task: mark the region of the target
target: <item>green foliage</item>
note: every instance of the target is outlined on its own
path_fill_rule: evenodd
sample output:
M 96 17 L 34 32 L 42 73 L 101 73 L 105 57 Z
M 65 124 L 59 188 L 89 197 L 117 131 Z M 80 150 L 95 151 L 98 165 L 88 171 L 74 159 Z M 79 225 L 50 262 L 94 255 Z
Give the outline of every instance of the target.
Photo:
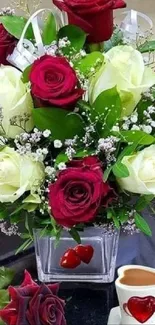
M 74 65 L 75 69 L 77 69 L 85 76 L 90 77 L 88 76 L 92 75 L 91 69 L 93 68 L 97 71 L 100 68 L 104 61 L 104 57 L 102 53 L 97 51 L 86 55 L 85 57 L 76 61 L 75 61 Z
M 79 244 L 81 244 L 81 240 L 80 236 L 78 232 L 75 228 L 71 228 L 71 230 L 69 232 L 72 238 Z
M 4 209 L 0 211 L 0 220 L 6 219 L 8 216 L 7 210 L 5 209 Z
M 117 162 L 112 168 L 113 174 L 118 178 L 125 178 L 129 176 L 130 175 L 128 169 L 123 163 L 119 162 Z
M 47 18 L 44 24 L 43 29 L 42 36 L 43 44 L 46 45 L 50 45 L 52 42 L 53 41 L 57 39 L 57 37 L 56 22 L 54 16 L 52 13 L 50 13 Z
M 82 158 L 86 157 L 95 153 L 95 150 L 89 149 L 81 149 L 77 150 L 75 154 L 74 153 L 73 158 Z M 55 166 L 59 165 L 62 161 L 64 163 L 68 162 L 68 156 L 64 153 L 66 152 L 59 152 L 61 153 L 57 155 L 55 163 Z
M 115 46 L 119 45 L 123 45 L 123 33 L 119 28 L 115 28 L 114 32 L 110 40 L 104 42 L 104 52 L 107 52 L 108 51 Z
M 20 212 L 26 207 L 27 203 L 23 203 L 25 204 L 19 204 L 21 205 L 17 206 L 18 207 L 14 210 L 13 211 L 10 215 L 10 217 L 15 216 L 13 215 L 18 215 L 19 211 Z
M 2 309 L 8 304 L 10 300 L 9 298 L 9 294 L 8 290 L 3 289 L 5 288 L 9 285 L 10 285 L 13 279 L 15 274 L 14 270 L 8 268 L 2 267 L 0 269 L 0 309 Z M 0 318 L 0 325 L 5 325 L 5 324 Z
M 86 39 L 86 35 L 87 36 L 83 30 L 78 27 L 74 25 L 68 25 L 61 28 L 58 33 L 58 39 L 63 39 L 61 38 L 67 37 L 71 44 L 61 49 L 64 55 L 72 55 L 79 52 L 83 47 L 85 43 Z
M 15 256 L 16 255 L 25 250 L 31 246 L 33 242 L 32 238 L 31 238 L 28 236 L 27 235 L 28 239 L 16 250 Z
M 105 183 L 107 181 L 109 177 L 112 170 L 113 166 L 109 166 L 111 167 L 106 167 L 108 168 L 104 171 L 103 180 Z
M 154 195 L 144 195 L 140 197 L 136 203 L 135 208 L 135 210 L 139 212 L 145 209 L 154 198 Z
M 121 208 L 123 209 L 119 209 L 119 218 L 121 225 L 122 225 L 128 221 L 128 214 L 125 208 Z
M 3 267 L 0 267 L 0 290 L 7 287 L 12 281 L 14 277 L 15 273 L 12 269 L 7 268 Z
M 9 302 L 9 294 L 7 290 L 2 289 L 1 291 L 0 289 L 0 309 L 3 309 Z M 1 325 L 1 321 L 0 323 Z
M 140 214 L 136 212 L 135 215 L 135 223 L 138 229 L 140 229 L 140 231 L 142 231 L 145 235 L 150 236 L 152 236 L 152 232 L 148 224 L 145 220 Z
M 66 154 L 63 152 L 61 152 L 61 153 L 57 155 L 55 162 L 55 166 L 57 166 L 61 163 L 63 162 L 64 163 L 68 162 L 68 158 L 67 154 Z
M 106 136 L 111 133 L 111 130 L 114 125 L 120 120 L 122 109 L 122 105 L 120 97 L 117 91 L 116 87 L 112 88 L 105 91 L 104 91 L 98 96 L 93 105 L 93 108 L 96 110 L 91 113 L 94 115 L 96 114 L 100 116 L 100 120 L 103 124 L 102 131 L 102 136 Z
M 107 208 L 107 218 L 108 220 L 112 220 L 114 224 L 117 229 L 120 229 L 120 224 L 119 219 L 116 213 L 113 208 L 109 208 L 108 210 Z
M 38 108 L 33 110 L 33 114 L 35 125 L 38 129 L 43 130 L 47 129 L 51 131 L 53 140 L 54 139 L 58 139 L 63 140 L 67 138 L 72 138 L 76 135 L 80 135 L 80 137 L 83 133 L 83 126 L 84 126 L 82 118 L 78 114 L 74 113 L 70 113 L 67 111 L 63 109 L 55 108 Z
M 138 47 L 138 50 L 142 53 L 150 52 L 154 52 L 155 50 L 155 40 L 149 40 L 151 41 L 147 41 L 143 44 Z
M 27 21 L 27 19 L 21 16 L 12 15 L 14 16 L 8 15 L 10 16 L 1 16 L 0 19 L 0 23 L 2 23 L 6 30 L 12 35 L 18 39 L 20 39 L 22 33 L 25 25 Z M 27 39 L 32 40 L 34 37 L 31 24 L 27 30 L 25 37 Z
M 153 103 L 151 102 L 153 101 L 147 98 L 142 98 L 138 104 L 136 108 L 138 116 L 138 120 L 140 124 L 141 122 L 143 125 L 144 119 L 144 111 L 146 111 L 148 107 L 152 105 Z
M 117 163 L 119 160 L 119 162 L 124 158 L 122 157 L 128 156 L 134 153 L 138 145 L 137 141 L 136 143 L 132 144 L 134 145 L 129 145 L 124 148 L 121 152 L 117 159 Z
M 30 66 L 29 66 L 23 71 L 22 75 L 22 79 L 23 83 L 28 83 L 30 79 L 29 78 L 30 73 L 32 66 L 31 64 Z
M 135 141 L 137 145 L 149 145 L 154 143 L 155 141 L 155 137 L 146 133 L 142 131 L 137 131 L 138 130 L 134 131 L 123 131 L 119 132 L 118 136 L 120 137 L 122 142 L 135 143 Z

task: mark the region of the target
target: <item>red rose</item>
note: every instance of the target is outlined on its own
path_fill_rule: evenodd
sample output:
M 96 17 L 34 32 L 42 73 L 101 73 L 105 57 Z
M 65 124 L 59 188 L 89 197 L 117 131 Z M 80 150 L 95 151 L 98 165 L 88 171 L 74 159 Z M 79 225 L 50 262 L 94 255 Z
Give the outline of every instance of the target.
M 43 284 L 39 286 L 33 281 L 29 273 L 25 270 L 25 277 L 24 281 L 20 287 L 9 287 L 9 292 L 11 299 L 11 301 L 4 309 L 0 310 L 0 316 L 4 322 L 8 325 L 66 325 L 66 321 L 64 315 L 64 301 L 60 299 L 57 295 L 59 285 L 55 284 L 47 285 Z
M 49 186 L 49 205 L 51 209 L 52 216 L 54 217 L 58 224 L 68 227 L 70 227 L 79 223 L 88 222 L 92 221 L 95 217 L 104 199 L 105 206 L 107 204 L 106 197 L 109 199 L 108 195 L 112 191 L 108 184 L 103 182 L 103 175 L 100 162 L 97 157 L 88 157 L 81 160 L 74 160 L 70 162 L 66 170 L 62 171 L 59 175 L 57 181 Z
M 122 8 L 126 6 L 124 0 L 62 0 L 53 0 L 53 3 L 61 10 L 65 11 L 68 15 L 69 23 L 76 25 L 83 29 L 88 35 L 89 33 L 88 42 L 93 43 L 99 43 L 108 40 L 111 36 L 113 32 L 113 10 L 118 8 Z
M 9 64 L 6 59 L 8 55 L 12 53 L 16 44 L 16 39 L 8 33 L 5 29 L 1 23 L 0 25 L 0 64 L 9 65 Z
M 44 105 L 57 106 L 63 108 L 67 108 L 73 105 L 77 102 L 79 98 L 81 98 L 84 91 L 78 87 L 78 80 L 75 72 L 71 67 L 66 59 L 61 57 L 54 57 L 46 55 L 35 61 L 32 67 L 30 74 L 30 81 L 32 85 L 31 89 L 33 96 L 41 101 L 43 101 Z

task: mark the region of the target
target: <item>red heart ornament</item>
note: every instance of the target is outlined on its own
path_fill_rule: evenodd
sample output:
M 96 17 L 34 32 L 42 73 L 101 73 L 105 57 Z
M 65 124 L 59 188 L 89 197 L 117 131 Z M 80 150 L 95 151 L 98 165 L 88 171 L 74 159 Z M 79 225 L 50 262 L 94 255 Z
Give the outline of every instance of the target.
M 77 255 L 78 255 L 82 262 L 83 262 L 87 264 L 89 264 L 93 256 L 94 252 L 94 250 L 92 246 L 88 245 L 86 246 L 83 245 L 79 245 L 74 248 L 74 249 Z
M 144 323 L 150 319 L 154 313 L 155 309 L 155 298 L 151 296 L 148 296 L 143 298 L 139 297 L 134 297 L 130 298 L 127 304 L 127 307 L 130 313 L 138 322 L 143 323 Z
M 60 260 L 60 266 L 64 268 L 73 269 L 80 265 L 81 263 L 81 261 L 79 257 L 73 249 L 68 249 L 64 254 Z

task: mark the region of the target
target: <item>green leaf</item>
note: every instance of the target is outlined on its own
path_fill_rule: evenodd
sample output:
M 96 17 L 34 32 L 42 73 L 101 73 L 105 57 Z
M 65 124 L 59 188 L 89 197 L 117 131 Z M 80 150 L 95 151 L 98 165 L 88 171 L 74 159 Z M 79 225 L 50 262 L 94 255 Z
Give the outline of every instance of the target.
M 11 283 L 13 279 L 15 274 L 14 270 L 8 268 L 2 267 L 0 267 L 0 289 L 2 289 L 6 287 Z
M 28 203 L 23 203 L 25 204 L 22 204 L 15 209 L 10 215 L 11 217 L 17 214 L 19 213 L 17 212 L 19 212 L 25 208 L 27 204 Z
M 54 242 L 54 247 L 57 248 L 58 244 L 59 246 L 60 240 L 62 229 L 61 227 L 57 232 L 56 235 L 55 244 Z
M 57 224 L 55 219 L 53 218 L 51 218 L 51 222 L 55 235 L 57 232 Z
M 25 210 L 29 212 L 33 212 L 37 209 L 38 205 L 37 203 L 25 203 L 25 204 L 23 208 Z
M 145 119 L 144 112 L 145 111 L 149 108 L 148 107 L 152 105 L 152 100 L 144 97 L 144 98 L 141 99 L 138 104 L 136 108 L 136 109 L 138 116 L 138 122 L 141 124 L 145 123 L 146 117 Z
M 113 219 L 112 217 L 115 227 L 118 229 L 120 229 L 120 223 L 118 218 L 116 217 L 118 216 L 113 215 Z
M 43 225 L 51 225 L 51 216 L 50 218 L 40 221 L 42 222 L 39 221 L 40 224 Z
M 16 255 L 21 252 L 27 249 L 33 242 L 33 241 L 30 237 L 16 250 L 15 255 Z
M 42 130 L 48 129 L 51 131 L 53 139 L 57 139 L 64 140 L 68 138 L 72 138 L 76 135 L 80 135 L 83 134 L 84 130 L 84 126 L 82 118 L 77 114 L 75 113 L 70 113 L 67 111 L 63 109 L 55 108 L 38 108 L 33 110 L 33 114 L 35 126 L 39 129 Z
M 119 209 L 118 216 L 119 214 L 119 219 L 122 226 L 125 222 L 127 222 L 129 217 L 127 212 L 125 208 L 121 209 Z
M 2 23 L 6 30 L 12 35 L 18 39 L 20 39 L 22 33 L 24 28 L 27 21 L 27 19 L 21 16 L 12 15 L 14 16 L 9 15 L 11 16 L 1 16 L 0 19 L 0 23 Z M 27 30 L 25 37 L 27 39 L 28 39 L 32 40 L 34 37 L 31 25 Z
M 86 57 L 75 62 L 74 67 L 80 71 L 83 75 L 89 76 L 89 74 L 92 74 L 91 69 L 93 68 L 97 71 L 101 66 L 103 64 L 104 58 L 103 54 L 101 52 L 97 52 L 97 51 L 86 55 Z
M 150 40 L 152 41 L 147 41 L 143 44 L 138 47 L 138 50 L 142 53 L 151 52 L 155 51 L 155 40 Z
M 140 145 L 147 145 L 151 144 L 155 142 L 155 138 L 153 136 L 146 133 L 142 131 L 123 131 L 119 133 L 118 136 L 121 137 L 122 142 L 135 143 L 135 142 Z
M 8 217 L 8 214 L 6 209 L 5 209 L 1 211 L 0 212 L 0 220 L 5 219 Z
M 152 236 L 152 232 L 148 224 L 142 216 L 137 213 L 135 213 L 135 223 L 138 229 L 140 229 L 144 234 L 148 236 Z
M 144 195 L 140 197 L 137 202 L 135 206 L 135 210 L 137 211 L 141 211 L 145 209 L 154 198 L 154 195 Z
M 114 32 L 110 40 L 104 42 L 104 52 L 107 52 L 108 51 L 115 46 L 120 45 L 124 44 L 123 43 L 123 33 L 120 29 L 116 28 L 114 31 Z
M 102 129 L 102 136 L 106 136 L 110 133 L 113 126 L 116 125 L 117 122 L 119 122 L 121 116 L 122 108 L 121 100 L 116 88 L 115 86 L 114 88 L 104 91 L 98 96 L 93 105 L 93 108 L 95 108 L 95 111 L 91 112 L 93 113 L 93 116 L 95 112 L 100 115 L 100 118 L 104 126 Z
M 29 233 L 22 233 L 21 235 L 20 233 L 20 238 L 25 239 L 30 239 L 30 237 Z
M 64 153 L 62 152 L 59 154 L 58 155 L 56 158 L 55 162 L 55 166 L 58 166 L 61 162 L 65 163 L 68 162 L 68 156 Z
M 78 232 L 75 228 L 72 228 L 69 232 L 73 239 L 79 244 L 81 244 L 81 240 L 80 236 Z
M 117 178 L 125 178 L 129 176 L 130 175 L 128 169 L 125 165 L 120 162 L 117 162 L 112 168 L 112 170 L 114 174 Z
M 112 209 L 108 208 L 110 209 L 107 209 L 107 219 L 109 220 L 113 219 L 113 214 L 114 214 Z
M 107 219 L 111 220 L 112 219 L 116 228 L 119 229 L 120 227 L 120 223 L 115 211 L 113 210 L 115 209 L 109 208 L 107 211 Z
M 23 222 L 23 216 L 21 216 L 21 213 L 17 214 L 19 213 L 15 214 L 11 215 L 13 216 L 9 216 L 10 222 L 13 223 L 18 223 Z
M 96 153 L 95 152 L 93 149 L 81 149 L 81 150 L 79 149 L 73 157 L 74 158 L 83 158 Z M 59 165 L 61 162 L 65 163 L 69 161 L 67 160 L 69 160 L 67 155 L 63 152 L 61 152 L 61 153 L 57 155 L 55 163 L 55 166 Z
M 133 154 L 138 145 L 138 143 L 134 143 L 133 145 L 125 147 L 119 156 L 118 155 L 117 162 L 122 160 L 123 158 L 123 157 Z
M 68 25 L 61 28 L 58 33 L 58 39 L 61 39 L 67 37 L 70 42 L 70 45 L 65 46 L 67 47 L 61 48 L 61 49 L 64 55 L 73 55 L 74 53 L 78 53 L 83 47 L 85 43 L 86 39 L 86 35 L 87 36 L 83 30 L 78 27 L 74 25 Z
M 29 234 L 30 240 L 31 238 L 33 242 L 33 232 L 31 227 L 30 226 L 30 220 L 32 224 L 32 220 L 33 220 L 30 216 L 30 219 L 27 213 L 26 215 L 25 220 L 25 227 Z
M 76 155 L 75 153 L 74 158 L 83 158 L 91 155 L 95 155 L 95 150 L 90 148 L 86 149 L 81 149 L 77 150 Z
M 104 173 L 103 178 L 104 182 L 106 182 L 107 181 L 112 170 L 113 166 L 111 166 L 107 168 Z
M 44 46 L 45 45 L 50 45 L 53 41 L 57 39 L 57 37 L 56 22 L 54 16 L 52 13 L 50 13 L 47 18 L 44 24 L 43 29 L 42 38 Z
M 23 72 L 22 75 L 22 79 L 23 83 L 28 83 L 30 79 L 29 76 L 30 76 L 30 72 L 32 67 L 32 65 L 28 66 Z
M 10 299 L 9 298 L 9 294 L 8 290 L 3 290 L 5 289 L 1 290 L 0 291 L 0 309 L 2 309 L 9 303 Z

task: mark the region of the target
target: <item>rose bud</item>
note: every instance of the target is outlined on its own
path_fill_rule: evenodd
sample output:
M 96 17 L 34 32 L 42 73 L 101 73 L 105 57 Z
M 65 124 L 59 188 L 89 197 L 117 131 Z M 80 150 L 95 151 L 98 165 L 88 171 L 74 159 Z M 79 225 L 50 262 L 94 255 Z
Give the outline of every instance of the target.
M 53 3 L 61 10 L 67 12 L 68 16 L 69 23 L 78 26 L 82 29 L 89 34 L 88 39 L 88 43 L 99 43 L 107 40 L 111 38 L 113 31 L 113 10 L 115 9 L 122 8 L 126 7 L 126 3 L 122 0 L 66 0 L 60 1 L 62 0 L 53 0 Z
M 6 30 L 2 24 L 0 24 L 0 64 L 9 65 L 9 64 L 7 60 L 7 56 L 13 52 L 14 48 L 15 47 L 17 42 L 16 38 L 9 34 Z

